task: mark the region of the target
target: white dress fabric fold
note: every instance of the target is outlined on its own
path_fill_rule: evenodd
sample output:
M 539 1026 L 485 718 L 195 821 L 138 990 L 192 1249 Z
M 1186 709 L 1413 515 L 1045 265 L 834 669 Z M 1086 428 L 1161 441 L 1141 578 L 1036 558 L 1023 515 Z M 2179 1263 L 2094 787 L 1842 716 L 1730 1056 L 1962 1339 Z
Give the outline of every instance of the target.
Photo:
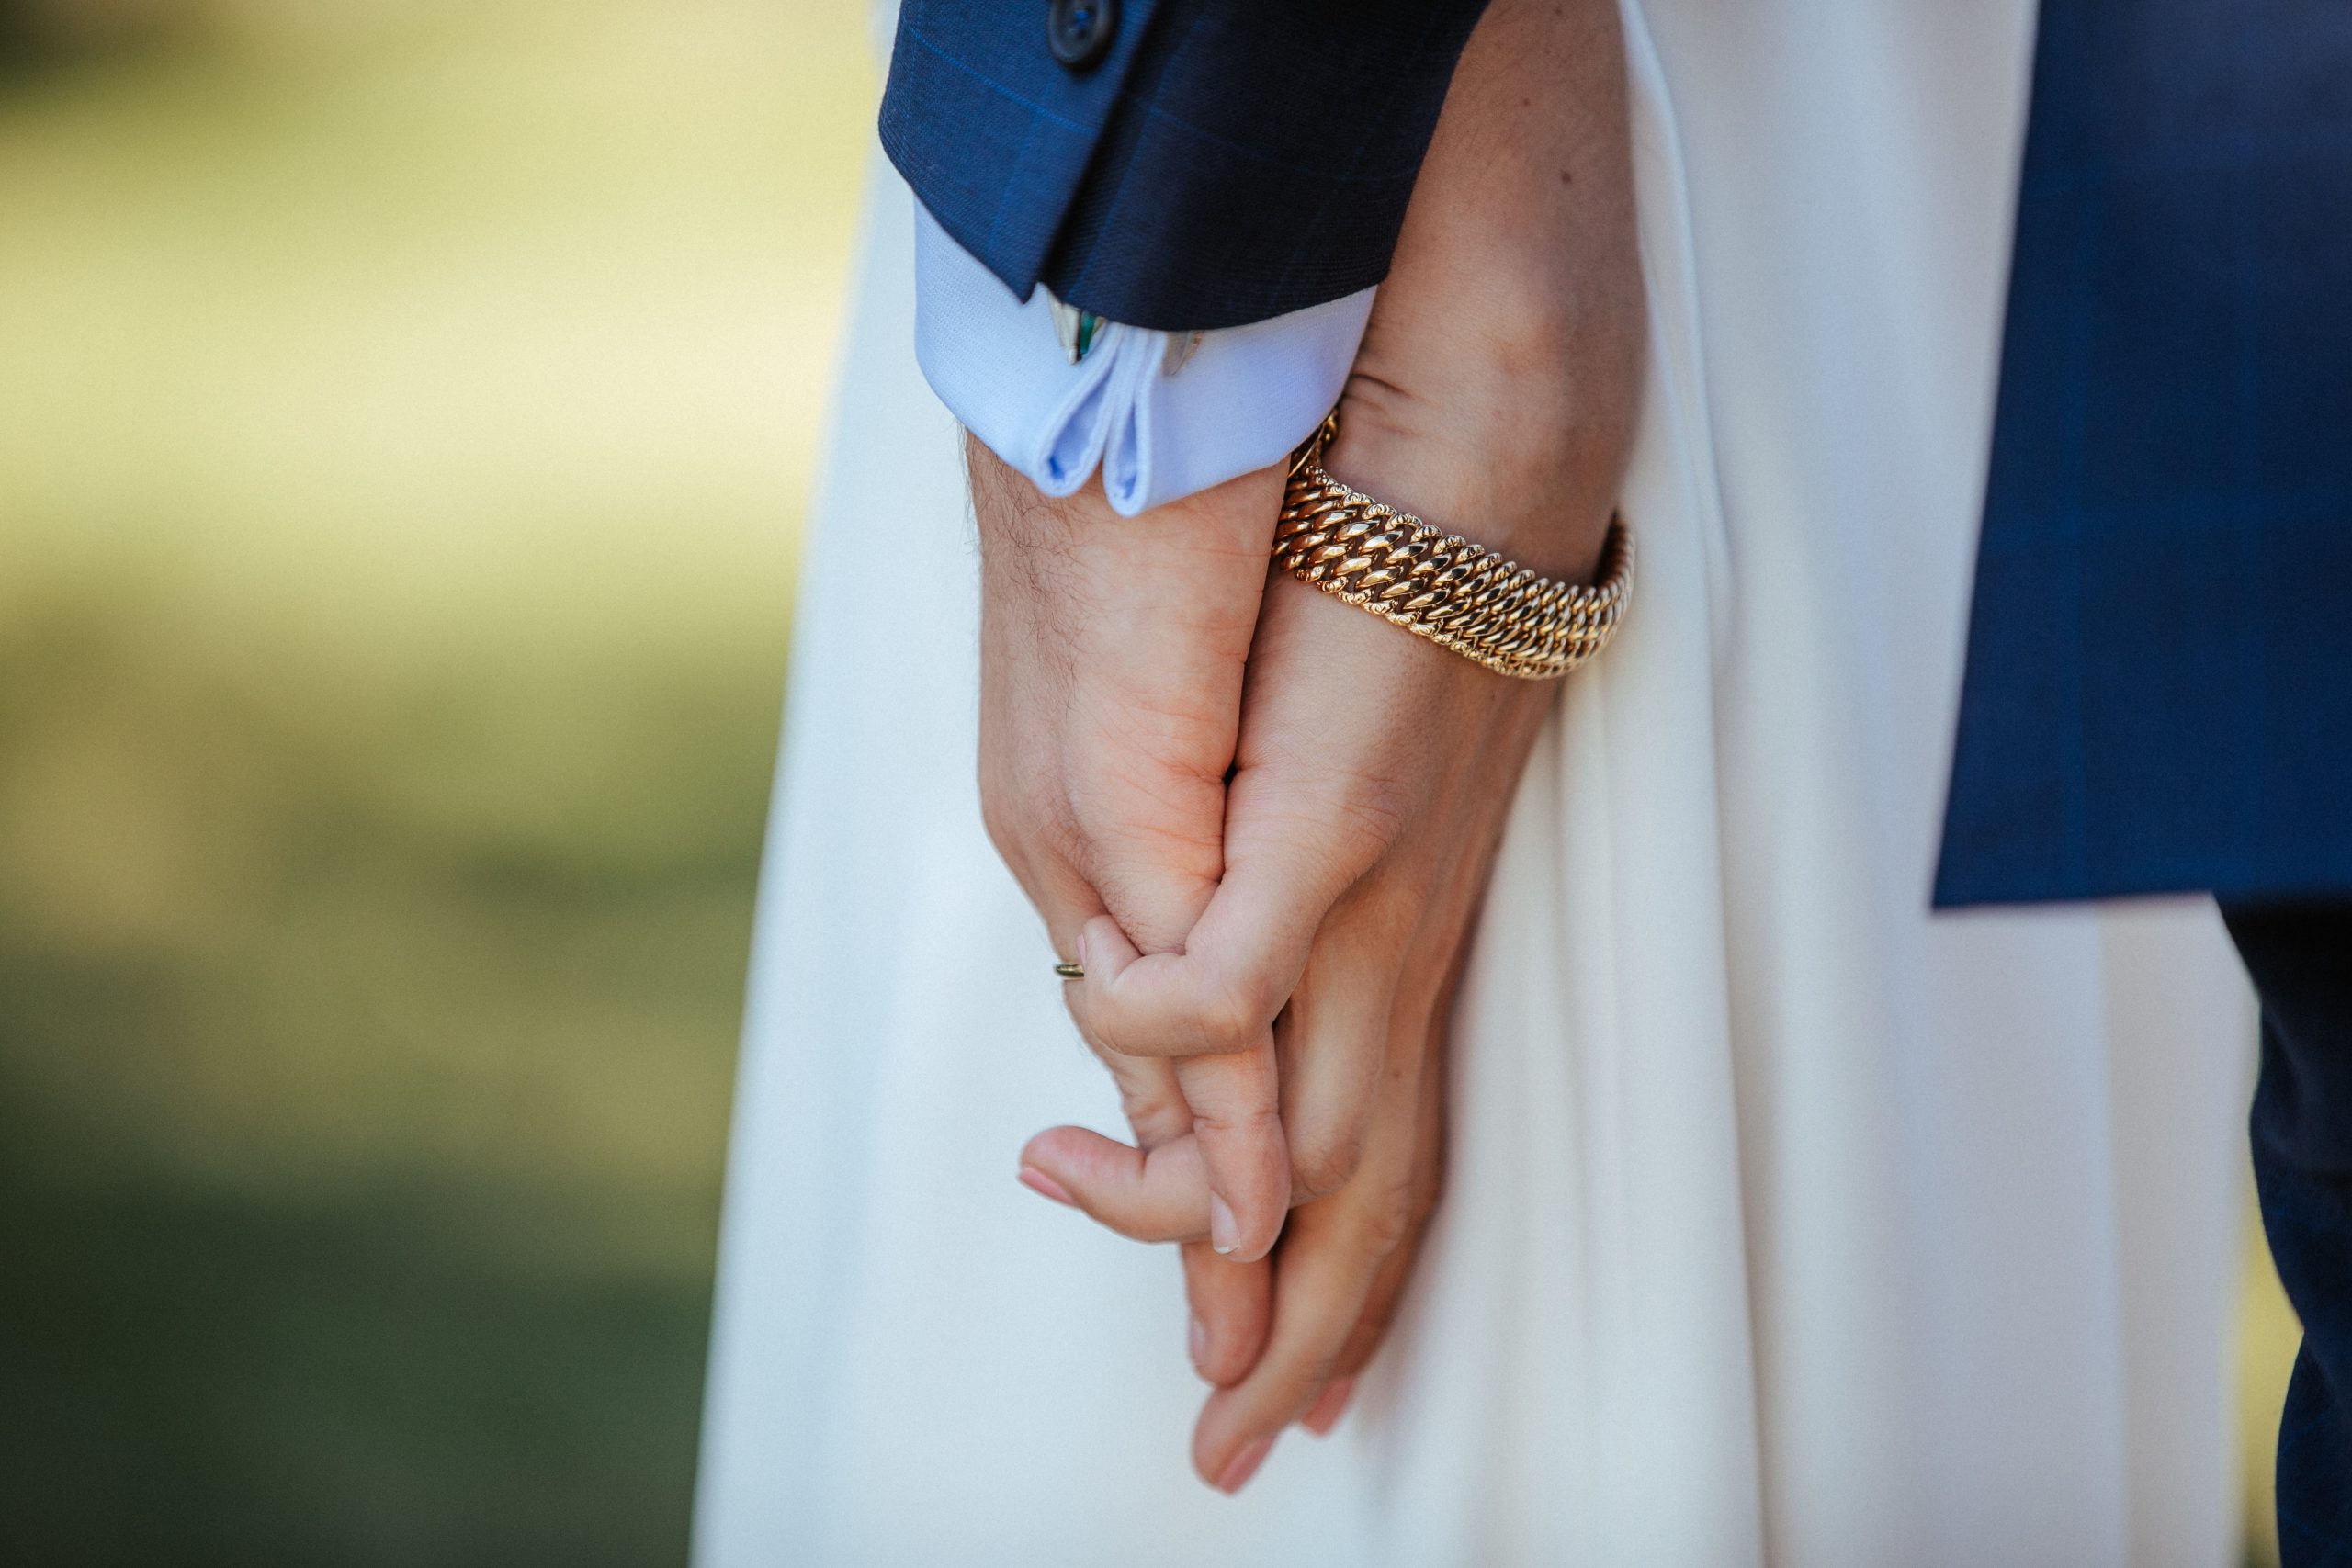
M 956 431 L 915 367 L 910 197 L 877 158 L 859 301 L 801 592 L 786 739 L 762 899 L 726 1210 L 695 1550 L 699 1568 L 989 1565 L 1478 1568 L 1554 1565 L 2219 1568 L 2235 1558 L 2227 1367 L 2251 1010 L 2211 908 L 1928 913 L 1984 468 L 2032 15 L 2022 0 L 1891 6 L 1646 0 L 1627 10 L 1653 366 L 1624 513 L 1640 533 L 1643 577 L 1618 642 L 1568 682 L 1520 790 L 1454 1022 L 1449 1188 L 1397 1329 L 1330 1439 L 1289 1434 L 1239 1498 L 1217 1496 L 1189 1474 L 1186 1440 L 1198 1403 L 1175 1257 L 1114 1238 L 1015 1185 L 1021 1142 L 1065 1120 L 1121 1132 L 1114 1094 L 1064 1017 L 1042 930 L 985 839 L 974 789 L 977 576 Z

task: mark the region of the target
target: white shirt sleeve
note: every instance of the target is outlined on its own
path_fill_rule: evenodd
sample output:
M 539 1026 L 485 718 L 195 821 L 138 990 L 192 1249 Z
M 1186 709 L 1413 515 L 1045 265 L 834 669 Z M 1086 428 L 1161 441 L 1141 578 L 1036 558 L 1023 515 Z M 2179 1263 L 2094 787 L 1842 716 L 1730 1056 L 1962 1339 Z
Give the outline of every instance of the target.
M 1130 516 L 1278 461 L 1308 434 L 1337 401 L 1364 329 L 1374 289 L 1261 322 L 1189 335 L 1106 322 L 1079 363 L 1070 363 L 1056 332 L 1051 298 L 1041 286 L 1023 302 L 960 246 L 917 204 L 915 337 L 918 360 L 933 389 L 971 433 L 1049 496 L 1070 495 L 1100 468 L 1112 508 Z

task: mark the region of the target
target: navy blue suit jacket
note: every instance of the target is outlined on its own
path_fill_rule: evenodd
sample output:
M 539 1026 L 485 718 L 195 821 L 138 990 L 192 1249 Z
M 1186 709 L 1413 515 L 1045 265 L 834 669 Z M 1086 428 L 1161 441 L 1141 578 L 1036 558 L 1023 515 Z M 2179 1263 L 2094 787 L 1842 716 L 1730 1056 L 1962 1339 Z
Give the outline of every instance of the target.
M 1936 898 L 1946 904 L 2202 888 L 2239 897 L 2352 892 L 2352 0 L 2046 0 L 2042 6 L 1990 479 L 1958 744 Z M 1485 0 L 1123 0 L 1107 50 L 1081 69 L 1060 64 L 1047 44 L 1048 5 L 1001 0 L 905 0 L 881 122 L 884 145 L 932 213 L 1019 296 L 1038 283 L 1113 320 L 1171 329 L 1238 324 L 1342 296 L 1380 279 L 1455 61 Z
M 1108 51 L 1089 66 L 1066 67 L 1050 51 L 1045 0 L 903 0 L 879 127 L 885 150 L 944 230 L 1024 299 L 1041 280 L 1061 299 L 1118 321 L 1167 330 L 1221 327 L 1261 320 L 1352 293 L 1381 281 L 1457 57 L 1487 0 L 1117 0 L 1103 13 L 1115 20 Z
M 2243 897 L 2352 893 L 2352 6 L 2342 0 L 2046 0 L 2042 8 L 1967 670 L 1937 899 L 1947 904 L 2200 889 Z

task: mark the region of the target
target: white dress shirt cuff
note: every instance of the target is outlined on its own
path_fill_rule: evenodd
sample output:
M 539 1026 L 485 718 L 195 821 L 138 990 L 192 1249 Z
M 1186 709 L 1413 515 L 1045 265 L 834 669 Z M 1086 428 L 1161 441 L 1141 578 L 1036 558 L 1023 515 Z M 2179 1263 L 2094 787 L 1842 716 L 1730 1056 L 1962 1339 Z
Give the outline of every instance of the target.
M 1306 437 L 1337 401 L 1364 329 L 1374 288 L 1265 321 L 1202 333 L 1189 355 L 1180 352 L 1187 334 L 1106 323 L 1081 361 L 1071 365 L 1057 335 L 1049 296 L 1041 286 L 1022 302 L 917 206 L 915 338 L 918 360 L 933 389 L 969 431 L 1049 496 L 1069 496 L 1100 468 L 1111 506 L 1125 516 L 1136 514 L 1276 462 Z

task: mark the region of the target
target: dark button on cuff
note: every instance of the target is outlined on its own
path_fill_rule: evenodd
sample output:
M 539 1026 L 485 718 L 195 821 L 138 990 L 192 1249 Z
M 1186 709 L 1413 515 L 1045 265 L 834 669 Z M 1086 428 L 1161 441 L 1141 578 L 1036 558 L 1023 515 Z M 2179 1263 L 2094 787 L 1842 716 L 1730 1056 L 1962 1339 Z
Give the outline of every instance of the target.
M 1116 35 L 1118 22 L 1116 0 L 1050 0 L 1048 11 L 1048 40 L 1053 54 L 1061 64 L 1073 70 L 1084 70 L 1098 64 L 1110 50 Z

